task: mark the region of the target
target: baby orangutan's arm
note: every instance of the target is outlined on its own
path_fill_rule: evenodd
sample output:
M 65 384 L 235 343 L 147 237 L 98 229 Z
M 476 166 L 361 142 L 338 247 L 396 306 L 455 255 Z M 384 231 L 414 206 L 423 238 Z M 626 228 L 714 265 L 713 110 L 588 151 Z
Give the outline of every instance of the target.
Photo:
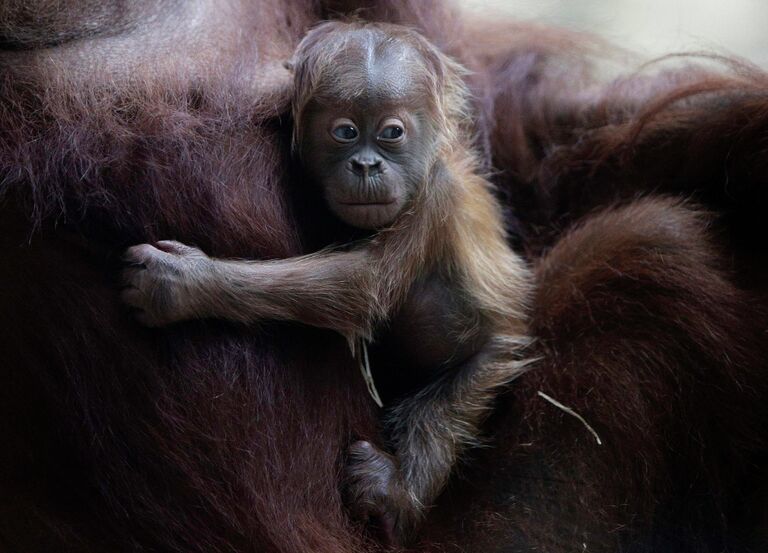
M 148 326 L 161 326 L 183 320 L 212 317 L 242 322 L 251 322 L 267 319 L 297 321 L 316 326 L 335 330 L 347 336 L 366 332 L 375 307 L 374 295 L 368 280 L 370 255 L 365 249 L 342 252 L 327 252 L 275 261 L 222 260 L 209 257 L 200 250 L 174 241 L 160 241 L 156 245 L 142 244 L 128 249 L 124 257 L 127 266 L 123 273 L 122 300 L 136 310 L 139 321 Z

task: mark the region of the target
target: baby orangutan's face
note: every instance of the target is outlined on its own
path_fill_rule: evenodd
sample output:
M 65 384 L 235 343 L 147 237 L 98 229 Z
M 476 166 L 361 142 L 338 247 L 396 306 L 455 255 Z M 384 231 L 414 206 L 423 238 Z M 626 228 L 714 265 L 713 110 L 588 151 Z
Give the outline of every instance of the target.
M 413 92 L 424 88 L 416 85 L 417 78 L 409 68 L 408 61 L 413 52 L 394 51 L 372 60 L 360 46 L 340 52 L 340 75 L 330 75 L 328 84 L 321 83 L 322 95 L 311 99 L 304 113 L 300 147 L 303 162 L 308 173 L 320 184 L 329 207 L 334 214 L 351 226 L 366 229 L 378 229 L 391 225 L 419 187 L 426 181 L 436 141 L 428 121 L 432 100 Z M 355 91 L 341 90 L 344 86 Z

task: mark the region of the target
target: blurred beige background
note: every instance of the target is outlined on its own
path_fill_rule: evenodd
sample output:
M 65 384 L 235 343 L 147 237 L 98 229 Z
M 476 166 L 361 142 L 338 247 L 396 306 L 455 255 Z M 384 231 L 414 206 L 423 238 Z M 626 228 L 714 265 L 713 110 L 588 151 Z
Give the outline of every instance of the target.
M 743 57 L 768 69 L 768 0 L 460 0 L 473 10 L 480 10 L 486 14 L 500 12 L 524 20 L 560 25 L 579 30 L 594 32 L 614 43 L 649 57 L 672 52 L 709 50 Z

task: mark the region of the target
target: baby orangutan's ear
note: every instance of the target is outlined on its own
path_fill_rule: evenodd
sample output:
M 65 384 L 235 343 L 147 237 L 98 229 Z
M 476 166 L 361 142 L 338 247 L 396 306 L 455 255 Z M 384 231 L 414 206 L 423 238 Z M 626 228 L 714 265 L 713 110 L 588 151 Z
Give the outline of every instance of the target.
M 282 63 L 284 68 L 291 72 L 293 72 L 295 66 L 293 60 L 287 60 Z

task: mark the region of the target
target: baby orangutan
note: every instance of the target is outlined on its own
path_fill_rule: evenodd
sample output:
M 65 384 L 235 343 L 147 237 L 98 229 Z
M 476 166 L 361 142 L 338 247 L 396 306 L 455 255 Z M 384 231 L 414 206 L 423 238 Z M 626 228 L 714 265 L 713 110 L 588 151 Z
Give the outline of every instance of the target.
M 338 331 L 353 344 L 364 338 L 400 351 L 415 365 L 431 366 L 439 376 L 387 409 L 386 422 L 394 457 L 361 440 L 351 445 L 345 491 L 351 511 L 362 519 L 375 518 L 389 541 L 402 541 L 415 528 L 424 511 L 442 490 L 462 450 L 477 440 L 480 424 L 491 408 L 496 394 L 526 369 L 522 353 L 526 343 L 525 305 L 532 285 L 527 267 L 507 246 L 501 214 L 488 182 L 478 175 L 478 162 L 470 147 L 462 69 L 413 30 L 389 24 L 327 22 L 310 31 L 299 45 L 292 63 L 295 81 L 293 104 L 295 150 L 305 170 L 321 189 L 331 213 L 349 226 L 371 231 L 368 240 L 291 259 L 264 261 L 212 259 L 196 248 L 168 241 L 131 247 L 126 255 L 124 302 L 137 309 L 140 322 L 153 327 L 187 319 L 213 317 L 248 323 L 266 319 L 295 321 Z

